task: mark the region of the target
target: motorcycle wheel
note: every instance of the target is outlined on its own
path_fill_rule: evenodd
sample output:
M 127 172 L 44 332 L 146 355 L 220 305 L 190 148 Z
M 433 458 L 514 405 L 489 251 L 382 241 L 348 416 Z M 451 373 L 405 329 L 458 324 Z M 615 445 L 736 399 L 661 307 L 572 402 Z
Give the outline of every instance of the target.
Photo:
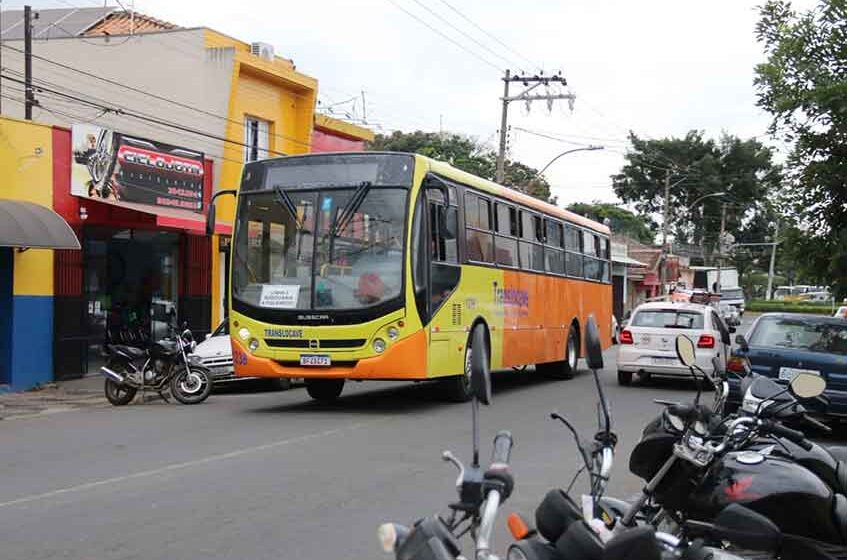
M 172 378 L 170 382 L 170 387 L 171 393 L 177 401 L 183 404 L 198 404 L 206 400 L 210 393 L 213 385 L 210 371 L 206 368 L 202 366 L 192 365 L 190 369 L 184 368 L 180 369 Z
M 104 392 L 107 399 L 113 406 L 121 406 L 129 404 L 136 395 L 137 389 L 133 387 L 125 385 L 121 385 L 112 380 L 107 378 L 105 381 Z

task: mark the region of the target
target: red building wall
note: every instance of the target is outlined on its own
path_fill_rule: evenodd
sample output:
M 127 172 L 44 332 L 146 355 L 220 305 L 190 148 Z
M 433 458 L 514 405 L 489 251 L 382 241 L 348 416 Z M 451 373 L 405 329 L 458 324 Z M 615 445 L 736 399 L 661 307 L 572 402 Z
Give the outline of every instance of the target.
M 315 153 L 326 152 L 363 151 L 365 146 L 364 140 L 358 139 L 353 139 L 334 133 L 315 128 L 313 131 L 311 139 L 311 151 Z

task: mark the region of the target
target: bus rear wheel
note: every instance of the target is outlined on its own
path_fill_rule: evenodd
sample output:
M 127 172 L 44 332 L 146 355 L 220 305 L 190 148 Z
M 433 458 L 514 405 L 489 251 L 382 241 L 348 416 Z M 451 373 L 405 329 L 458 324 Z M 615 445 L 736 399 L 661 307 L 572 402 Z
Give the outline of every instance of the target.
M 576 371 L 579 357 L 579 338 L 575 327 L 571 324 L 568 334 L 565 350 L 565 359 L 560 361 L 541 364 L 536 364 L 536 371 L 546 376 L 557 379 L 572 379 Z
M 331 402 L 335 400 L 341 395 L 345 381 L 344 379 L 306 379 L 306 389 L 309 396 L 318 401 L 323 402 Z

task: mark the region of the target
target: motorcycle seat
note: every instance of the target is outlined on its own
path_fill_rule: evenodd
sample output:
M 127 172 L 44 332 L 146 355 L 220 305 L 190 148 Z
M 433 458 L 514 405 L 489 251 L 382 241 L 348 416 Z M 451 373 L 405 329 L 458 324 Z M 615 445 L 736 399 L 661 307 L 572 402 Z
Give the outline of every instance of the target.
M 132 360 L 133 360 L 147 356 L 147 351 L 133 346 L 123 345 L 109 345 L 108 347 L 110 351 L 121 354 Z

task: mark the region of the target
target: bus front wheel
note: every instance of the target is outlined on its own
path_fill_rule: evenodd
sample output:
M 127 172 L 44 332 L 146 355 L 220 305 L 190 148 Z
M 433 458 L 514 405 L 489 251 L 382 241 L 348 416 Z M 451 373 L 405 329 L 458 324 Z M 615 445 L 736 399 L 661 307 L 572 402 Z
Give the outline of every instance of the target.
M 579 336 L 575 327 L 571 325 L 566 343 L 565 354 L 565 359 L 561 361 L 539 364 L 536 365 L 536 371 L 544 375 L 557 379 L 571 379 L 574 375 L 576 371 L 579 357 Z
M 309 396 L 318 401 L 325 402 L 331 402 L 338 398 L 342 392 L 345 380 L 343 379 L 306 379 L 306 389 Z

